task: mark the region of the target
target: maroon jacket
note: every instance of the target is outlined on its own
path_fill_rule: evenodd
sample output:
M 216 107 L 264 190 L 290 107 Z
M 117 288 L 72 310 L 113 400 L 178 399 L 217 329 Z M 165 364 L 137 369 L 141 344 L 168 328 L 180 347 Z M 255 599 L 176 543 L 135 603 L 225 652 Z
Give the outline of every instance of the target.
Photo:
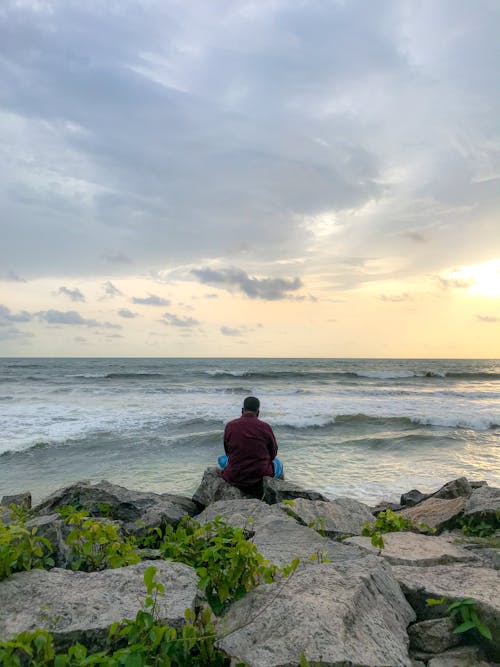
M 253 487 L 261 482 L 264 476 L 274 476 L 274 471 L 272 461 L 276 457 L 278 446 L 274 434 L 270 425 L 263 421 L 259 420 L 255 414 L 250 412 L 244 412 L 241 417 L 230 422 L 226 425 L 224 433 L 224 446 L 225 452 L 228 456 L 228 464 L 221 475 L 225 480 L 243 490 Z

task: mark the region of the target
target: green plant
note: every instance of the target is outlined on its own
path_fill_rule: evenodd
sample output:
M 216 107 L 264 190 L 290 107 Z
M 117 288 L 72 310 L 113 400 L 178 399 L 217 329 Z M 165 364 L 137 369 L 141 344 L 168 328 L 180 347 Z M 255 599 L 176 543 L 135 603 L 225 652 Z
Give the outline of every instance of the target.
M 44 630 L 37 630 L 33 632 L 23 632 L 16 636 L 13 640 L 0 642 L 0 664 L 3 667 L 22 667 L 26 666 L 46 667 L 53 665 L 55 654 L 52 635 Z
M 402 516 L 398 515 L 389 509 L 379 513 L 373 525 L 370 525 L 368 521 L 364 524 L 361 535 L 366 536 L 370 536 L 372 545 L 382 550 L 385 546 L 382 534 L 390 532 L 409 531 L 413 526 L 411 521 Z
M 24 524 L 25 522 L 29 520 L 31 515 L 30 510 L 23 506 L 22 505 L 10 504 L 9 509 L 11 517 L 15 522 Z
M 317 532 L 322 536 L 324 537 L 326 536 L 325 523 L 325 519 L 322 517 L 316 517 L 312 521 L 307 524 L 307 527 L 313 529 Z
M 234 528 L 223 521 L 221 517 L 217 517 L 212 521 L 202 525 L 188 517 L 180 522 L 176 529 L 168 525 L 160 548 L 165 558 L 186 563 L 195 568 L 200 578 L 199 586 L 205 591 L 209 604 L 216 613 L 220 613 L 230 601 L 240 598 L 249 590 L 262 581 L 271 582 L 277 573 L 276 566 L 269 564 L 257 550 L 254 544 L 246 540 L 244 529 Z
M 447 611 L 451 618 L 459 619 L 459 623 L 454 630 L 454 634 L 461 634 L 472 630 L 476 630 L 484 637 L 490 640 L 492 639 L 492 634 L 490 630 L 480 618 L 477 608 L 477 601 L 473 598 L 465 598 L 454 602 L 447 607 Z M 447 601 L 447 597 L 436 598 L 430 598 L 425 601 L 428 606 L 444 605 Z
M 474 515 L 462 518 L 460 524 L 462 532 L 465 535 L 475 537 L 488 537 L 495 534 L 495 533 L 500 527 L 500 511 L 494 517 L 488 518 L 481 517 L 480 515 Z
M 37 535 L 37 528 L 28 529 L 21 523 L 15 522 L 6 526 L 0 521 L 0 580 L 4 579 L 14 572 L 29 570 L 36 568 L 53 567 L 54 561 L 51 556 L 53 550 L 50 542 L 44 537 Z
M 114 524 L 107 521 L 100 521 L 87 517 L 84 510 L 76 511 L 70 507 L 61 509 L 60 514 L 64 517 L 65 521 L 72 529 L 67 536 L 65 542 L 70 548 L 69 564 L 72 570 L 97 571 L 107 568 L 115 568 L 139 562 L 140 558 L 137 552 L 134 540 L 130 538 L 123 538 L 119 533 L 119 528 Z

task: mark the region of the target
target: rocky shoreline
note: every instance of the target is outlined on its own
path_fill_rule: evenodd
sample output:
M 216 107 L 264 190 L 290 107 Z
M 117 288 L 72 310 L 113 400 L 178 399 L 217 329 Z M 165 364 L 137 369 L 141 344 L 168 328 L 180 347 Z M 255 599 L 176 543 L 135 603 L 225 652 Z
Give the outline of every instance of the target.
M 25 527 L 51 542 L 55 568 L 13 573 L 0 582 L 0 641 L 10 640 L 21 632 L 44 628 L 51 632 L 57 646 L 64 648 L 77 640 L 92 650 L 102 649 L 111 624 L 134 615 L 144 596 L 143 574 L 153 562 L 167 590 L 159 602 L 159 617 L 175 629 L 184 626 L 186 609 L 196 610 L 205 603 L 199 591 L 197 572 L 187 564 L 164 560 L 156 549 L 141 549 L 141 563 L 95 572 L 69 571 L 68 526 L 57 511 L 64 507 L 84 508 L 88 515 L 113 526 L 123 535 L 138 538 L 176 524 L 189 515 L 202 525 L 220 516 L 229 525 L 245 529 L 247 537 L 267 561 L 282 568 L 297 558 L 301 560 L 291 576 L 260 584 L 232 603 L 215 621 L 218 648 L 227 656 L 227 664 L 243 663 L 252 667 L 293 667 L 305 658 L 310 665 L 365 667 L 487 667 L 500 659 L 500 601 L 499 562 L 500 489 L 462 478 L 450 482 L 434 493 L 425 495 L 415 490 L 402 495 L 400 504 L 370 507 L 348 497 L 329 500 L 316 491 L 304 489 L 286 481 L 265 478 L 262 500 L 249 497 L 223 481 L 217 468 L 208 468 L 193 497 L 133 491 L 104 481 L 96 484 L 81 482 L 60 490 L 33 508 L 29 493 L 4 497 L 0 504 L 0 520 L 7 526 L 16 519 L 16 507 L 25 508 Z M 456 621 L 446 612 L 449 604 L 473 598 L 473 607 L 483 625 L 492 633 L 491 641 L 474 629 L 455 634 Z M 401 521 L 405 518 L 412 529 L 383 533 L 382 545 L 365 533 L 388 508 Z M 476 537 L 484 524 L 493 534 L 488 538 Z M 429 607 L 427 599 L 446 599 Z

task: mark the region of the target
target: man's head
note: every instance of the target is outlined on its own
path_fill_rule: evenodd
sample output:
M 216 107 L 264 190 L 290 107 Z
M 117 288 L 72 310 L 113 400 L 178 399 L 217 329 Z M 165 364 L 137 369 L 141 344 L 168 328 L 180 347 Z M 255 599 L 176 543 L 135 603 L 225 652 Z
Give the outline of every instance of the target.
M 245 398 L 243 404 L 242 413 L 247 412 L 255 413 L 257 417 L 259 414 L 260 402 L 258 398 L 252 396 L 248 396 L 250 397 Z

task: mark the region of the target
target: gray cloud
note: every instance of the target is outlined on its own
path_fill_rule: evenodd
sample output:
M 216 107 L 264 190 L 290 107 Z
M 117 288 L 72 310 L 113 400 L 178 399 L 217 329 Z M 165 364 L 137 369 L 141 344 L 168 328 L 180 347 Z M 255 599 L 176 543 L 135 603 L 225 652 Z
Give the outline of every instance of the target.
M 0 326 L 4 326 L 10 323 L 19 323 L 28 322 L 32 320 L 31 314 L 24 310 L 17 313 L 12 313 L 10 309 L 4 305 L 0 304 Z
M 135 304 L 141 305 L 160 306 L 168 306 L 171 304 L 170 300 L 161 297 L 153 294 L 151 294 L 147 297 L 132 297 L 131 301 Z
M 137 317 L 138 315 L 137 313 L 133 312 L 126 308 L 121 308 L 123 309 L 118 310 L 118 314 L 120 317 L 129 319 Z
M 481 322 L 484 323 L 490 323 L 488 324 L 500 322 L 500 318 L 494 316 L 480 315 L 476 315 L 476 319 Z
M 103 285 L 104 290 L 106 298 L 107 297 L 112 298 L 116 296 L 123 296 L 123 293 L 110 281 L 106 281 Z
M 241 291 L 251 299 L 278 300 L 287 298 L 288 292 L 299 290 L 302 286 L 300 278 L 296 277 L 292 279 L 274 278 L 257 278 L 251 277 L 245 272 L 236 268 L 230 268 L 218 270 L 207 268 L 198 269 L 192 270 L 192 274 L 202 283 L 226 289 L 230 291 L 236 289 Z
M 63 286 L 58 289 L 58 294 L 60 294 L 69 297 L 72 301 L 77 302 L 85 302 L 85 298 L 82 292 L 77 288 L 71 289 Z
M 9 270 L 3 274 L 0 274 L 0 281 L 11 282 L 26 283 L 27 281 L 16 273 L 16 272 L 12 270 Z
M 188 328 L 195 327 L 201 323 L 193 317 L 180 317 L 173 313 L 166 312 L 163 316 L 162 323 L 171 326 L 182 328 Z
M 94 319 L 83 318 L 82 315 L 76 311 L 60 311 L 51 309 L 44 311 L 40 311 L 35 314 L 38 318 L 52 325 L 88 326 L 92 328 L 121 329 L 120 325 L 115 324 L 108 322 L 100 322 Z
M 0 229 L 0 264 L 16 266 L 23 276 L 125 274 L 133 263 L 140 272 L 189 263 L 200 266 L 212 259 L 244 265 L 254 275 L 266 275 L 265 262 L 304 256 L 309 272 L 319 276 L 318 266 L 332 266 L 332 257 L 371 254 L 405 258 L 398 275 L 417 271 L 434 274 L 450 266 L 485 261 L 500 243 L 498 182 L 497 63 L 498 8 L 489 0 L 443 0 L 439 3 L 385 2 L 222 2 L 215 14 L 205 2 L 166 3 L 156 0 L 108 5 L 92 2 L 23 3 L 5 0 L 0 15 L 0 109 L 3 135 L 0 144 L 0 203 L 3 223 Z M 379 280 L 379 273 L 364 272 L 362 282 Z M 335 284 L 352 285 L 346 269 Z
M 226 336 L 231 336 L 238 337 L 244 334 L 244 331 L 241 329 L 228 326 L 221 326 L 220 329 L 221 334 L 225 335 Z
M 448 279 L 438 276 L 437 279 L 440 287 L 446 290 L 453 289 L 466 289 L 470 287 L 474 284 L 474 278 L 466 279 Z
M 17 327 L 10 326 L 5 328 L 0 328 L 0 340 L 12 340 L 27 339 L 35 337 L 32 333 L 19 330 Z

